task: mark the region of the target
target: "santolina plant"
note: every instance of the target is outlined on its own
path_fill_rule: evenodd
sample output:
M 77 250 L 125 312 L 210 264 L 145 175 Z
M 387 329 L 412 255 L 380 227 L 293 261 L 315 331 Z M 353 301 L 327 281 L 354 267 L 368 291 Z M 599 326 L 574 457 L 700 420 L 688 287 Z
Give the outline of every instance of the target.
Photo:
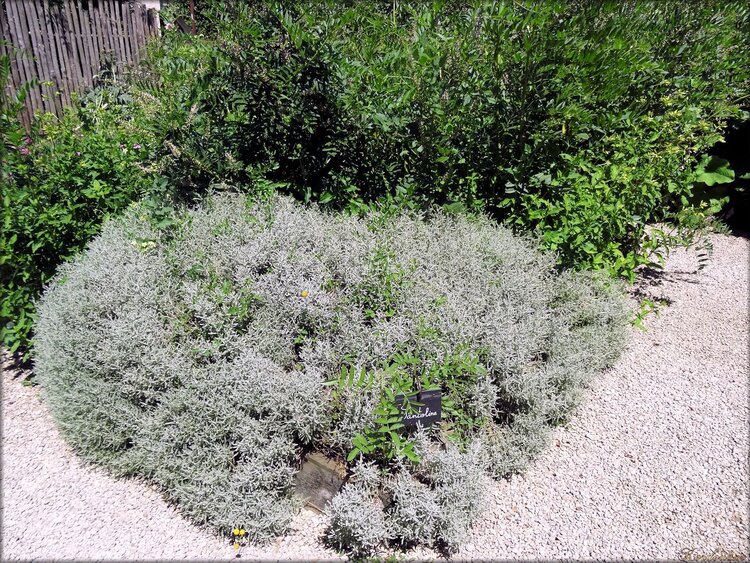
M 246 530 L 251 541 L 264 542 L 284 532 L 299 505 L 294 494 L 294 476 L 305 452 L 314 449 L 349 462 L 356 473 L 330 505 L 329 543 L 355 554 L 368 554 L 389 542 L 404 546 L 422 543 L 452 551 L 460 545 L 479 511 L 486 478 L 519 471 L 544 445 L 549 427 L 565 419 L 591 376 L 611 363 L 622 349 L 628 314 L 616 282 L 596 274 L 555 271 L 555 258 L 485 218 L 444 214 L 353 217 L 326 213 L 277 196 L 256 204 L 236 194 L 212 195 L 202 208 L 183 213 L 169 229 L 154 229 L 136 205 L 121 218 L 108 222 L 83 255 L 63 266 L 40 300 L 34 365 L 49 404 L 62 431 L 83 456 L 121 475 L 138 475 L 159 484 L 184 513 L 227 534 L 236 529 Z M 420 389 L 440 389 L 443 399 L 443 421 L 428 429 L 410 431 L 393 420 L 392 397 Z

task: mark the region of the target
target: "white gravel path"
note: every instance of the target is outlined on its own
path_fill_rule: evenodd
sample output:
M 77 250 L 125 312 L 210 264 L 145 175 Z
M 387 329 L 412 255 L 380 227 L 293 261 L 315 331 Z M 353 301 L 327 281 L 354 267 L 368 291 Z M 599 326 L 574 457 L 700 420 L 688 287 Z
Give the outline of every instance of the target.
M 647 333 L 634 330 L 628 349 L 615 368 L 598 378 L 568 426 L 555 430 L 552 445 L 524 475 L 491 485 L 491 506 L 456 559 L 605 559 L 746 558 L 750 552 L 748 501 L 750 406 L 748 400 L 748 268 L 750 264 L 750 240 L 715 234 L 715 253 L 707 268 L 696 274 L 697 261 L 693 252 L 680 251 L 670 256 L 665 274 L 642 284 L 644 292 L 672 301 L 659 315 L 647 318 Z M 118 480 L 85 465 L 63 443 L 36 388 L 22 386 L 11 371 L 2 372 L 2 559 L 233 559 L 235 553 L 228 543 L 187 522 L 152 489 L 135 480 Z M 323 517 L 305 510 L 295 521 L 293 533 L 265 548 L 243 550 L 242 559 L 330 559 L 336 555 L 317 543 L 326 525 Z M 410 557 L 435 557 L 431 552 L 417 551 Z

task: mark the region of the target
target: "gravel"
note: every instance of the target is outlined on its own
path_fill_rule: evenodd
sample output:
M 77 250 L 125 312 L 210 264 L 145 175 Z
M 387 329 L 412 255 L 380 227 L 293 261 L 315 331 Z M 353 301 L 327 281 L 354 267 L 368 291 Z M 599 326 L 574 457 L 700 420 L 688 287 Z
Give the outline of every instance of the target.
M 712 235 L 714 254 L 706 268 L 698 272 L 695 251 L 677 251 L 669 258 L 664 272 L 642 277 L 633 291 L 670 302 L 645 320 L 646 332 L 633 329 L 628 349 L 615 367 L 597 379 L 569 424 L 554 431 L 552 444 L 523 475 L 491 484 L 489 507 L 456 559 L 604 559 L 747 558 L 750 551 L 748 503 L 750 406 L 748 402 L 748 272 L 750 241 L 739 237 Z M 152 488 L 140 481 L 115 479 L 81 462 L 62 441 L 36 387 L 23 386 L 20 374 L 4 369 L 2 381 L 2 559 L 233 559 L 236 553 L 227 541 L 189 523 Z M 304 509 L 289 535 L 264 548 L 242 548 L 242 559 L 333 559 L 337 555 L 319 543 L 326 524 L 324 516 Z M 408 558 L 436 558 L 432 551 L 411 551 Z

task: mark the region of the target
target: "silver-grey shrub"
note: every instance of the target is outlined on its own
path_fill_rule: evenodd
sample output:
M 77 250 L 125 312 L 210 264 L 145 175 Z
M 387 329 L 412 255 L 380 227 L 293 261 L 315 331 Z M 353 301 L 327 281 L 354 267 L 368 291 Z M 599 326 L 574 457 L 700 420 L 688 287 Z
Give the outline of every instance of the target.
M 378 494 L 380 480 L 377 469 L 373 466 L 360 463 L 354 468 L 352 477 L 337 495 L 333 497 L 329 505 L 330 523 L 327 538 L 331 545 L 347 552 L 356 557 L 366 556 L 371 554 L 389 540 L 393 535 L 383 509 L 383 503 Z
M 617 284 L 593 273 L 556 272 L 554 257 L 536 250 L 535 244 L 485 219 L 443 215 L 357 218 L 326 213 L 281 197 L 253 205 L 238 195 L 214 196 L 166 231 L 154 231 L 135 206 L 121 218 L 109 222 L 83 255 L 62 268 L 39 302 L 35 357 L 36 370 L 51 409 L 66 437 L 85 457 L 123 475 L 136 475 L 155 481 L 190 517 L 224 531 L 243 525 L 255 541 L 266 541 L 285 531 L 297 507 L 292 482 L 303 451 L 314 448 L 342 458 L 352 449 L 352 439 L 370 427 L 385 384 L 384 368 L 398 353 L 419 359 L 418 371 L 441 368 L 453 358 L 470 352 L 482 369 L 457 387 L 456 404 L 476 422 L 462 430 L 454 446 L 438 448 L 435 434 L 420 433 L 422 464 L 380 459 L 376 481 L 355 478 L 331 503 L 331 541 L 362 555 L 391 540 L 404 545 L 427 543 L 453 550 L 461 543 L 480 508 L 485 471 L 498 477 L 521 469 L 544 447 L 549 426 L 565 420 L 591 376 L 612 363 L 623 347 L 627 312 Z M 337 389 L 324 385 L 345 366 L 365 369 L 372 384 L 365 389 Z

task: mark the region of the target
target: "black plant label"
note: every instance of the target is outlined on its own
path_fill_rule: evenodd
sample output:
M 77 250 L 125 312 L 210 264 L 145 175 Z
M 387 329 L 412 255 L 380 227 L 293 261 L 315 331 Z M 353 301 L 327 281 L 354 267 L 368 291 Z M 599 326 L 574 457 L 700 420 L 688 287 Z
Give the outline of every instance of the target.
M 407 427 L 411 427 L 419 425 L 423 427 L 428 427 L 441 420 L 441 390 L 429 390 L 427 391 L 422 391 L 412 395 L 396 395 L 395 400 L 402 417 L 402 423 Z

